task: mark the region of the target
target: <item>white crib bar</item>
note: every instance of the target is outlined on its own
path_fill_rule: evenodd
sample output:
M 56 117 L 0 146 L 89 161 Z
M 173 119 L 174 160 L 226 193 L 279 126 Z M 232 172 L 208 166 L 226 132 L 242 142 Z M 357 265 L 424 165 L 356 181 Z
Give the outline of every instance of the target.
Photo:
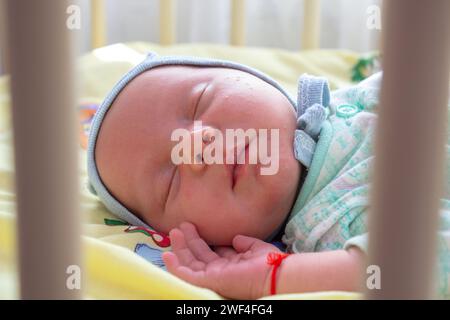
M 304 0 L 303 19 L 301 48 L 305 50 L 314 49 L 318 49 L 320 46 L 320 0 Z
M 81 290 L 76 290 L 78 272 L 67 274 L 68 268 L 73 265 L 80 266 L 80 237 L 78 168 L 77 164 L 76 121 L 73 72 L 75 48 L 72 49 L 71 32 L 66 26 L 66 10 L 72 1 L 61 0 L 57 1 L 51 0 L 30 1 L 24 0 L 7 0 L 8 44 L 10 60 L 12 108 L 14 135 L 17 206 L 17 216 L 20 282 L 20 294 L 22 299 L 69 299 L 81 297 Z M 71 274 L 75 276 L 72 280 L 68 278 Z
M 366 290 L 368 298 L 422 299 L 431 297 L 430 293 L 434 291 L 433 274 L 436 264 L 436 241 L 440 198 L 443 194 L 448 91 L 450 47 L 450 0 L 438 0 L 430 2 L 403 0 L 385 1 L 383 31 L 383 65 L 384 73 L 380 101 L 379 118 L 375 151 L 376 155 L 370 221 L 369 264 L 379 266 L 381 273 L 381 289 Z

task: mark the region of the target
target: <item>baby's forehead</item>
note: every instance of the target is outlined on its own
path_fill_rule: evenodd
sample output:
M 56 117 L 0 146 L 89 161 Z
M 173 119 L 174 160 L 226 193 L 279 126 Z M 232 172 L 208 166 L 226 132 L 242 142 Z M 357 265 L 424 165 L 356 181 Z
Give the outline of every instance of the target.
M 146 141 L 162 132 L 175 121 L 184 119 L 189 115 L 187 111 L 194 97 L 192 90 L 196 84 L 209 80 L 218 72 L 225 72 L 224 68 L 209 68 L 193 66 L 184 66 L 171 65 L 155 67 L 140 74 L 123 87 L 112 103 L 102 122 L 97 140 L 96 154 L 103 153 L 104 150 L 110 150 L 120 145 L 128 149 L 127 140 L 135 141 L 141 139 Z M 233 69 L 225 71 L 235 74 Z
M 127 140 L 135 141 L 140 139 L 150 144 L 151 138 L 164 134 L 170 137 L 170 133 L 164 132 L 175 126 L 183 126 L 183 121 L 191 119 L 193 114 L 189 111 L 196 101 L 198 97 L 197 91 L 204 87 L 204 83 L 211 83 L 210 91 L 214 91 L 214 96 L 225 96 L 232 95 L 240 91 L 256 87 L 265 92 L 274 92 L 281 97 L 280 92 L 263 80 L 247 72 L 223 67 L 206 67 L 179 65 L 172 65 L 168 66 L 159 66 L 143 72 L 137 76 L 126 85 L 115 98 L 104 118 L 97 140 L 96 154 L 107 148 L 101 148 L 102 145 L 110 145 L 109 150 L 120 143 L 128 150 Z
M 155 136 L 155 130 L 164 130 L 165 125 L 169 126 L 172 120 L 176 121 L 189 116 L 187 110 L 195 97 L 195 85 L 216 80 L 222 84 L 226 83 L 231 87 L 241 87 L 244 83 L 243 79 L 263 81 L 247 72 L 228 68 L 216 67 L 207 67 L 179 65 L 171 65 L 169 66 L 159 66 L 143 72 L 130 81 L 120 92 L 113 101 L 104 118 L 97 140 L 96 153 L 99 153 L 102 145 L 116 145 L 127 140 L 136 139 L 142 136 Z
M 152 114 L 166 117 L 177 116 L 177 111 L 182 111 L 191 95 L 195 85 L 216 80 L 216 83 L 222 84 L 216 87 L 219 91 L 225 87 L 237 88 L 241 87 L 250 82 L 257 82 L 261 85 L 266 86 L 271 86 L 257 77 L 244 71 L 222 67 L 211 67 L 176 65 L 160 66 L 143 72 L 128 83 L 120 92 L 112 103 L 106 115 L 102 126 L 106 125 L 111 119 L 116 118 L 121 122 L 131 120 L 129 118 L 141 113 L 147 113 L 151 110 Z M 121 116 L 115 118 L 116 114 Z
M 181 107 L 179 101 L 185 98 L 186 89 L 192 81 L 192 77 L 188 80 L 182 75 L 192 71 L 193 67 L 183 66 L 168 66 L 166 67 L 159 67 L 143 72 L 132 80 L 121 90 L 112 103 L 106 114 L 100 129 L 98 140 L 101 140 L 104 135 L 126 134 L 131 131 L 142 132 L 142 129 L 149 126 L 154 122 L 166 121 L 172 116 L 176 116 L 176 109 Z

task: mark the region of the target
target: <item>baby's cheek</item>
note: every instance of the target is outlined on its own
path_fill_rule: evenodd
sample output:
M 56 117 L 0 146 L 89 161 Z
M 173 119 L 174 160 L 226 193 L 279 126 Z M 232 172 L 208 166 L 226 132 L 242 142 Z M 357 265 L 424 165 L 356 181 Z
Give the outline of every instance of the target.
M 183 192 L 176 200 L 176 205 L 174 205 L 175 213 L 179 220 L 195 223 L 202 220 L 208 219 L 212 216 L 217 216 L 218 209 L 224 206 L 223 199 L 217 199 L 217 197 L 206 190 L 201 189 L 197 190 L 193 190 L 192 188 L 187 188 Z
M 199 233 L 205 240 L 208 244 L 217 245 L 231 245 L 233 237 L 237 234 L 242 233 L 246 233 L 247 229 L 244 223 L 247 222 L 242 220 L 243 216 L 241 212 L 224 210 L 222 206 L 213 210 L 200 216 L 196 216 L 193 223 L 198 226 Z
M 270 215 L 276 212 L 282 214 L 287 213 L 292 205 L 297 193 L 300 173 L 300 164 L 294 158 L 294 161 L 280 161 L 280 165 L 278 173 L 272 176 L 260 176 L 261 191 L 260 196 L 258 196 L 262 210 L 266 215 Z
M 278 175 L 273 175 L 275 176 L 266 176 L 264 177 L 265 183 L 263 184 L 264 188 L 263 193 L 264 191 L 264 197 L 260 197 L 262 198 L 260 199 L 264 201 L 264 205 L 271 208 L 280 200 L 280 197 L 283 193 L 283 181 L 280 180 Z

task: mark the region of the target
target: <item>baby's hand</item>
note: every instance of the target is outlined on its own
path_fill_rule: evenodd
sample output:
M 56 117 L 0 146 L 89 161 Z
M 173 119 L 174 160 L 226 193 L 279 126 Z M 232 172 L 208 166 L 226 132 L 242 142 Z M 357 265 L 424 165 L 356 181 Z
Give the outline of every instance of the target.
M 200 238 L 194 225 L 190 223 L 182 223 L 179 228 L 174 229 L 170 232 L 170 236 L 173 252 L 164 252 L 163 259 L 169 272 L 190 283 L 213 290 L 224 297 L 238 299 L 256 299 L 268 294 L 270 285 L 269 280 L 271 266 L 266 263 L 268 252 L 280 252 L 278 248 L 270 244 L 255 238 L 239 235 L 235 236 L 232 243 L 233 247 L 216 247 L 213 252 L 204 240 Z

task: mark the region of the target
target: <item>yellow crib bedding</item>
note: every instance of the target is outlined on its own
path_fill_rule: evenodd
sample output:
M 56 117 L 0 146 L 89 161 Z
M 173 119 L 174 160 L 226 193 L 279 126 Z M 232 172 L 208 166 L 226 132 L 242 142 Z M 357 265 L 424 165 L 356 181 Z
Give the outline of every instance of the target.
M 190 55 L 231 60 L 252 66 L 270 75 L 295 96 L 298 77 L 302 73 L 327 76 L 333 89 L 351 84 L 351 69 L 358 62 L 359 54 L 350 51 L 334 50 L 322 50 L 294 52 L 279 49 L 239 47 L 205 44 L 183 44 L 167 47 L 139 42 L 126 44 L 117 44 L 97 49 L 81 57 L 77 66 L 80 82 L 79 118 L 80 122 L 80 148 L 79 152 L 80 176 L 82 183 L 81 204 L 83 224 L 82 240 L 84 256 L 84 264 L 82 268 L 83 288 L 84 297 L 92 299 L 223 299 L 218 295 L 210 290 L 191 285 L 169 274 L 157 262 L 159 252 L 170 249 L 170 240 L 164 235 L 149 229 L 129 225 L 111 215 L 99 201 L 86 188 L 85 150 L 90 120 L 95 112 L 97 106 L 116 81 L 128 70 L 143 59 L 146 53 L 153 51 L 162 55 Z M 8 93 L 8 77 L 0 77 L 0 299 L 11 299 L 18 298 L 15 243 L 15 200 L 13 182 L 14 175 L 12 142 L 10 122 L 10 99 Z M 353 299 L 361 297 L 357 293 L 334 292 L 317 292 L 319 293 L 280 295 L 269 297 L 273 299 Z

